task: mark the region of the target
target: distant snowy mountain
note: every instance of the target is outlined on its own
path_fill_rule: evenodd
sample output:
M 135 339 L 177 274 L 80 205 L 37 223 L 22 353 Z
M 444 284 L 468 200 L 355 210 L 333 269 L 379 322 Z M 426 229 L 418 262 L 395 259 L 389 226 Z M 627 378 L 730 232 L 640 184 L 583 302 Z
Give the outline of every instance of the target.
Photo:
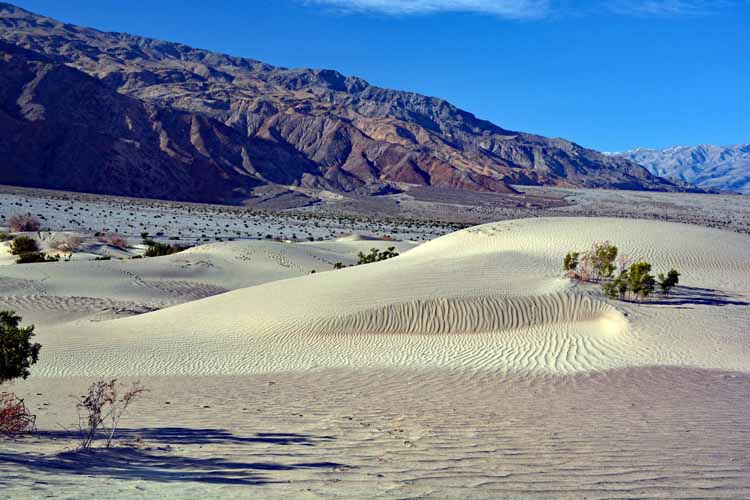
M 684 181 L 704 189 L 712 189 L 750 194 L 750 143 L 724 147 L 711 145 L 687 146 L 676 146 L 661 150 L 640 148 L 620 153 L 609 153 L 614 156 L 618 156 L 631 160 L 644 166 L 652 173 L 658 176 Z

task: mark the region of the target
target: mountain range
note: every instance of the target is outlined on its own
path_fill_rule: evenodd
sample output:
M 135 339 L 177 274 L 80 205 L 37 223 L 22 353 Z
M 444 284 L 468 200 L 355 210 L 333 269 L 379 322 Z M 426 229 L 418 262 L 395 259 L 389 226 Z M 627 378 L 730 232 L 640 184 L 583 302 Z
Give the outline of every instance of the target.
M 119 33 L 108 33 L 67 24 L 0 2 L 0 155 L 5 161 L 0 170 L 0 183 L 100 193 L 220 203 L 242 203 L 260 186 L 274 185 L 370 194 L 389 192 L 413 185 L 487 192 L 513 192 L 512 184 L 675 191 L 686 189 L 682 184 L 659 177 L 629 159 L 605 155 L 568 141 L 504 129 L 438 98 L 376 87 L 357 77 L 347 77 L 333 70 L 290 69 L 168 42 Z
M 704 189 L 750 194 L 750 143 L 730 146 L 700 145 L 696 146 L 676 146 L 660 150 L 641 148 L 616 154 L 620 157 L 634 161 L 644 166 L 655 175 L 688 183 Z

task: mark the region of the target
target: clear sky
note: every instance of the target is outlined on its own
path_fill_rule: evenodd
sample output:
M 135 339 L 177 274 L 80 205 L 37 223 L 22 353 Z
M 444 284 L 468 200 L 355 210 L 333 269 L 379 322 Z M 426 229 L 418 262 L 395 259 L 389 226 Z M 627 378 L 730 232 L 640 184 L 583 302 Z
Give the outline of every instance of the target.
M 211 2 L 204 0 L 10 0 L 21 7 L 75 24 L 159 38 L 260 60 L 279 66 L 327 68 L 362 77 L 377 85 L 441 97 L 502 127 L 569 139 L 580 144 L 605 151 L 706 143 L 725 145 L 750 141 L 750 0 L 218 0 Z

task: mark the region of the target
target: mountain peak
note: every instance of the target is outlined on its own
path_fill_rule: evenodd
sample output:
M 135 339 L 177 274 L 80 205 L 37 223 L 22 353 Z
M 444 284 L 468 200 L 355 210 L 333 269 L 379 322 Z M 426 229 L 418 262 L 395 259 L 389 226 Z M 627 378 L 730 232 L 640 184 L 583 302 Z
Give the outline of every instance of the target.
M 138 101 L 146 108 L 188 114 L 231 129 L 221 136 L 241 153 L 230 157 L 217 153 L 222 144 L 214 134 L 198 137 L 191 133 L 189 149 L 168 149 L 166 156 L 193 164 L 208 157 L 221 165 L 261 182 L 367 193 L 379 192 L 386 186 L 408 184 L 496 192 L 510 191 L 510 183 L 657 190 L 682 189 L 671 182 L 654 176 L 644 168 L 626 159 L 607 156 L 564 140 L 507 130 L 438 98 L 372 86 L 365 80 L 328 69 L 286 69 L 245 58 L 196 49 L 185 45 L 120 33 L 110 33 L 58 23 L 34 14 L 17 16 L 13 5 L 0 11 L 0 39 L 47 56 L 53 62 L 74 68 L 102 82 L 111 91 Z

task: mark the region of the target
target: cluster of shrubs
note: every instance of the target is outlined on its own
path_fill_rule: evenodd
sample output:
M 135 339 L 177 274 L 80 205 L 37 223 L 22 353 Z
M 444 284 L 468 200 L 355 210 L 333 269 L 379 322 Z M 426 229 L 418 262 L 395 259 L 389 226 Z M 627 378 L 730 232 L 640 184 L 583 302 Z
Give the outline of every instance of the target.
M 395 247 L 389 247 L 385 250 L 381 251 L 373 247 L 368 254 L 361 252 L 358 253 L 358 261 L 356 265 L 368 264 L 385 260 L 395 257 L 400 254 L 395 251 Z M 336 270 L 345 268 L 347 266 L 340 262 L 336 262 L 332 268 Z
M 679 283 L 680 273 L 674 269 L 669 270 L 666 274 L 660 273 L 655 278 L 651 273 L 653 265 L 644 261 L 630 263 L 628 258 L 620 255 L 617 247 L 608 242 L 595 242 L 590 250 L 582 253 L 578 252 L 568 252 L 563 261 L 563 268 L 569 277 L 583 281 L 602 283 L 602 291 L 610 298 L 624 300 L 634 298 L 641 300 L 646 298 L 653 294 L 658 284 L 660 291 L 666 295 Z
M 363 252 L 359 252 L 357 265 L 367 264 L 381 261 L 393 258 L 399 255 L 395 250 L 395 247 L 389 247 L 385 250 L 381 251 L 375 248 L 371 249 L 369 254 L 364 254 Z
M 127 387 L 114 379 L 92 383 L 86 393 L 77 400 L 76 407 L 78 415 L 79 448 L 87 449 L 92 447 L 97 438 L 101 437 L 105 438 L 105 447 L 110 447 L 113 442 L 120 420 L 130 405 L 145 393 L 145 389 L 137 382 Z M 25 379 L 29 377 L 31 366 L 38 361 L 41 345 L 32 341 L 34 334 L 34 325 L 21 327 L 21 318 L 12 311 L 0 311 L 0 385 L 20 378 Z M 36 419 L 22 399 L 11 392 L 0 391 L 0 436 L 14 437 L 20 434 L 34 432 Z
M 142 233 L 143 242 L 147 247 L 146 251 L 144 254 L 145 257 L 156 257 L 170 255 L 183 251 L 189 248 L 189 246 L 164 244 L 153 240 L 148 237 L 148 233 Z
M 36 240 L 27 236 L 19 236 L 14 238 L 10 246 L 11 255 L 12 254 L 17 256 L 16 263 L 21 264 L 30 263 L 51 262 L 55 262 L 59 261 L 59 257 L 55 256 L 47 255 L 39 251 L 39 248 Z
M 34 335 L 34 326 L 20 327 L 21 318 L 11 311 L 0 311 L 0 385 L 18 378 L 26 379 L 30 374 L 30 368 L 38 359 L 41 345 L 30 341 Z M 19 398 L 14 394 L 2 391 L 0 395 L 0 435 L 12 435 L 33 430 L 35 422 L 35 416 L 30 413 L 23 400 Z
M 12 232 L 32 232 L 39 231 L 41 227 L 41 223 L 38 218 L 30 214 L 14 214 L 8 220 L 8 226 Z

